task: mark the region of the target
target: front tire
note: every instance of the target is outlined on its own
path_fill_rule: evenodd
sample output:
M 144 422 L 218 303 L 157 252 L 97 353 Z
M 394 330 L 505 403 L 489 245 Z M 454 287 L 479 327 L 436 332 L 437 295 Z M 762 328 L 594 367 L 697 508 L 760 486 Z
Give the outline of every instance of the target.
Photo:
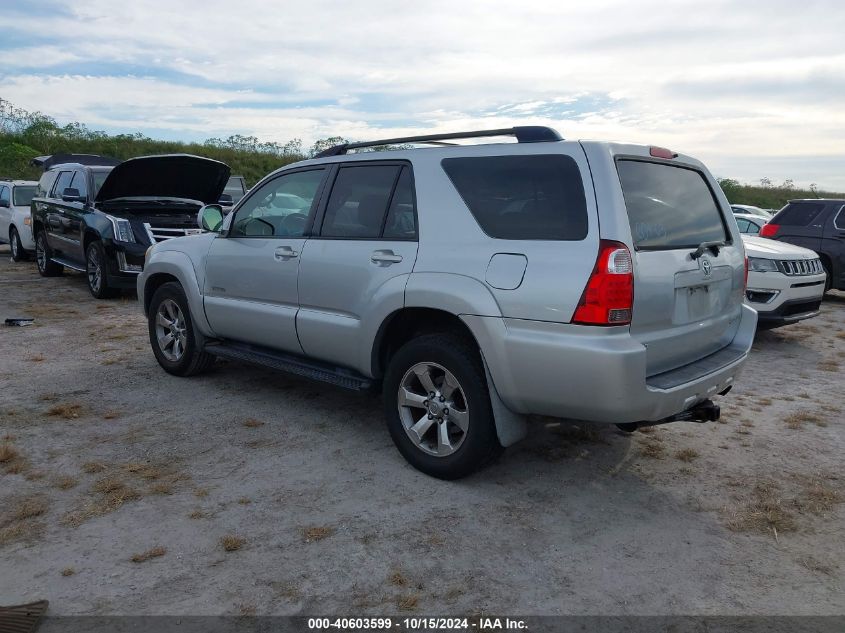
M 37 233 L 36 240 L 36 261 L 39 274 L 44 277 L 51 277 L 60 276 L 63 272 L 63 266 L 51 260 L 52 252 L 47 242 L 46 233 L 42 230 Z
M 28 259 L 27 254 L 24 249 L 18 232 L 16 228 L 12 227 L 9 234 L 9 240 L 11 251 L 11 256 L 13 261 L 18 262 L 24 261 Z
M 410 464 L 422 472 L 440 479 L 451 480 L 466 476 L 482 467 L 503 451 L 497 437 L 488 388 L 481 358 L 477 349 L 459 336 L 446 333 L 420 335 L 402 346 L 390 361 L 383 381 L 385 414 L 389 432 L 398 449 Z
M 120 291 L 109 286 L 106 272 L 107 268 L 107 263 L 105 251 L 100 241 L 93 241 L 88 246 L 86 250 L 86 273 L 89 290 L 94 297 L 98 299 L 114 298 Z
M 184 377 L 196 375 L 206 371 L 213 365 L 215 357 L 202 350 L 192 323 L 187 299 L 181 286 L 175 282 L 168 282 L 157 289 L 152 298 L 148 312 L 148 327 L 151 346 L 158 362 L 164 370 L 171 374 Z

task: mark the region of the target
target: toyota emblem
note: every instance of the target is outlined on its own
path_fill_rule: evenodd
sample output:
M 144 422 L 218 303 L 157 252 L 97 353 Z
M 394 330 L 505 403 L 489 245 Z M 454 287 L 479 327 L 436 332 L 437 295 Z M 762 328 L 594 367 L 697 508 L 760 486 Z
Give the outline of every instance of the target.
M 712 266 L 709 260 L 710 259 L 702 259 L 702 263 L 701 265 L 705 276 L 710 276 L 712 270 Z

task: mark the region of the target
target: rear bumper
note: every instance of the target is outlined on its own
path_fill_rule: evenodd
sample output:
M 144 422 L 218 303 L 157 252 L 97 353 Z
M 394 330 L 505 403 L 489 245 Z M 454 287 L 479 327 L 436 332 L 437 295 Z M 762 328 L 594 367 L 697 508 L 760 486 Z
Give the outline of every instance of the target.
M 506 406 L 516 413 L 547 415 L 595 422 L 620 423 L 663 420 L 684 411 L 732 386 L 744 364 L 753 341 L 757 320 L 755 310 L 743 305 L 739 328 L 732 343 L 718 352 L 686 366 L 651 377 L 646 376 L 646 348 L 630 336 L 627 327 L 605 328 L 488 317 L 462 316 L 478 341 L 499 395 Z

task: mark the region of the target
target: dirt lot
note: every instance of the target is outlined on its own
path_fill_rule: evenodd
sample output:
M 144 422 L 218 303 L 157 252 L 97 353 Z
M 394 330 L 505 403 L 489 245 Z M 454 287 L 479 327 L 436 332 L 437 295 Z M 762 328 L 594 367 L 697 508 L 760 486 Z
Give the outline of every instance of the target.
M 12 264 L 5 249 L 0 252 L 0 317 L 35 316 L 34 327 L 0 329 L 0 605 L 48 598 L 52 614 L 380 614 L 405 612 L 427 614 L 841 614 L 845 532 L 842 393 L 845 386 L 845 294 L 833 294 L 814 321 L 758 335 L 752 358 L 734 392 L 722 399 L 723 423 L 679 423 L 628 436 L 610 427 L 582 428 L 554 420 L 538 420 L 529 438 L 481 473 L 455 484 L 431 479 L 411 469 L 391 444 L 376 400 L 247 366 L 227 363 L 204 377 L 180 380 L 161 371 L 149 350 L 145 321 L 132 297 L 111 301 L 92 300 L 81 274 L 42 280 L 32 264 Z

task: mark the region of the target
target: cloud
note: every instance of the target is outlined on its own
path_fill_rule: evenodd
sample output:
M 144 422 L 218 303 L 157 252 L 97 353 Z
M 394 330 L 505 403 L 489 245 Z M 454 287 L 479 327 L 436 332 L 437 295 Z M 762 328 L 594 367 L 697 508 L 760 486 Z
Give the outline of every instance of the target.
M 364 0 L 342 3 L 321 0 L 272 6 L 260 0 L 232 2 L 139 0 L 131 3 L 89 0 L 81 3 L 40 2 L 27 12 L 19 8 L 0 47 L 3 97 L 29 109 L 39 109 L 64 121 L 77 120 L 109 130 L 150 131 L 191 139 L 240 133 L 278 141 L 339 135 L 355 138 L 513 124 L 551 124 L 568 137 L 611 138 L 670 146 L 704 158 L 717 173 L 725 166 L 753 175 L 800 179 L 796 174 L 771 172 L 789 168 L 799 156 L 821 170 L 808 179 L 825 186 L 845 188 L 845 170 L 832 168 L 845 140 L 845 56 L 840 52 L 845 16 L 837 1 L 804 1 L 799 12 L 792 1 L 778 0 L 764 4 L 723 0 L 673 2 L 600 0 L 589 3 L 430 0 L 426 2 Z M 765 163 L 760 157 L 782 157 L 785 162 Z

